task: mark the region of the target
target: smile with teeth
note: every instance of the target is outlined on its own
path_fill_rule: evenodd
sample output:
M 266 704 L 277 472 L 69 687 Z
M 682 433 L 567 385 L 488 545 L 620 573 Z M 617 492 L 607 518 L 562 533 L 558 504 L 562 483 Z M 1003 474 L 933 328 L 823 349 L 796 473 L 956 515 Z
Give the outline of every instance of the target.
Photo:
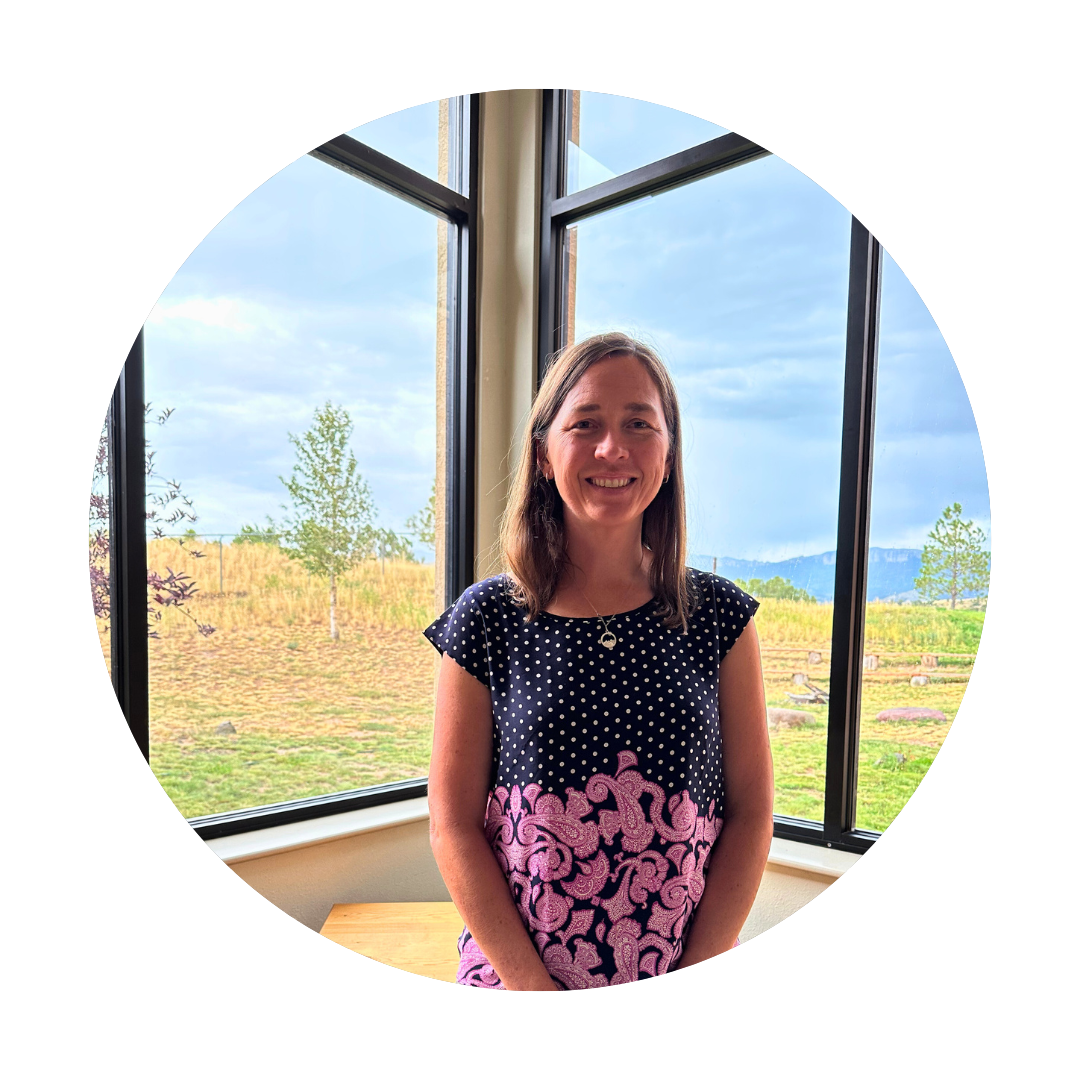
M 593 477 L 587 480 L 592 485 L 604 488 L 621 488 L 626 486 L 633 482 L 633 478 L 613 478 Z

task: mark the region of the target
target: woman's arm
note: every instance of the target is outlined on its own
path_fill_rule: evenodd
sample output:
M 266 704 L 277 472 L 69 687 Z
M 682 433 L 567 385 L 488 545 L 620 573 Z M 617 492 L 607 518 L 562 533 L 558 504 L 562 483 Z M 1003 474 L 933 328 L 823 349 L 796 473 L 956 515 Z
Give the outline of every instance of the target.
M 683 968 L 731 949 L 754 901 L 766 863 L 772 835 L 773 774 L 759 646 L 752 618 L 719 667 L 719 708 L 722 724 L 725 795 L 723 826 L 711 856 L 704 893 L 698 905 L 678 967 Z
M 441 662 L 435 714 L 433 751 L 428 782 L 431 846 L 447 888 L 474 939 L 508 990 L 559 990 L 540 959 L 512 897 L 507 882 L 483 831 L 493 742 L 492 706 L 489 689 L 445 654 Z

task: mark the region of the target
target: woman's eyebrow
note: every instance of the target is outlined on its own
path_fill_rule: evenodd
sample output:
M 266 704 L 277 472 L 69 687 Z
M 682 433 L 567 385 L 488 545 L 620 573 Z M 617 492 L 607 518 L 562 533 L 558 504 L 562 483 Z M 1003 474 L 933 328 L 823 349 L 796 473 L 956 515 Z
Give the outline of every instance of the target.
M 656 414 L 657 410 L 655 406 L 646 402 L 631 402 L 624 405 L 624 411 L 631 412 L 652 412 Z M 574 406 L 572 411 L 577 412 L 593 412 L 600 411 L 602 407 L 600 403 L 585 403 Z

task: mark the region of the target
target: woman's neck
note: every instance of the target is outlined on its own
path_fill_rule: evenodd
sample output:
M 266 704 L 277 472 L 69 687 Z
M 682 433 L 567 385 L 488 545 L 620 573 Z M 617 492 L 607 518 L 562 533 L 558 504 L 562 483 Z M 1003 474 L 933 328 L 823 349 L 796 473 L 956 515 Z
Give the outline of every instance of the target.
M 565 523 L 566 546 L 568 566 L 548 607 L 549 612 L 570 617 L 600 614 L 605 615 L 636 609 L 653 597 L 649 576 L 651 554 L 641 543 L 641 520 L 616 529 L 600 530 L 577 528 L 572 521 Z

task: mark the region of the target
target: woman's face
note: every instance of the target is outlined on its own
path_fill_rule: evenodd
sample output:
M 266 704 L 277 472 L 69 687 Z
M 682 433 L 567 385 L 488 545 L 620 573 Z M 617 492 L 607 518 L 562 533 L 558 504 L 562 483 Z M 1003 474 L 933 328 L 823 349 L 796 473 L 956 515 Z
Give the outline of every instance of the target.
M 551 426 L 545 448 L 538 449 L 538 462 L 545 475 L 554 482 L 564 503 L 564 514 L 585 523 L 612 528 L 638 519 L 653 500 L 667 474 L 670 439 L 657 386 L 641 362 L 630 354 L 616 354 L 591 365 L 569 392 Z

